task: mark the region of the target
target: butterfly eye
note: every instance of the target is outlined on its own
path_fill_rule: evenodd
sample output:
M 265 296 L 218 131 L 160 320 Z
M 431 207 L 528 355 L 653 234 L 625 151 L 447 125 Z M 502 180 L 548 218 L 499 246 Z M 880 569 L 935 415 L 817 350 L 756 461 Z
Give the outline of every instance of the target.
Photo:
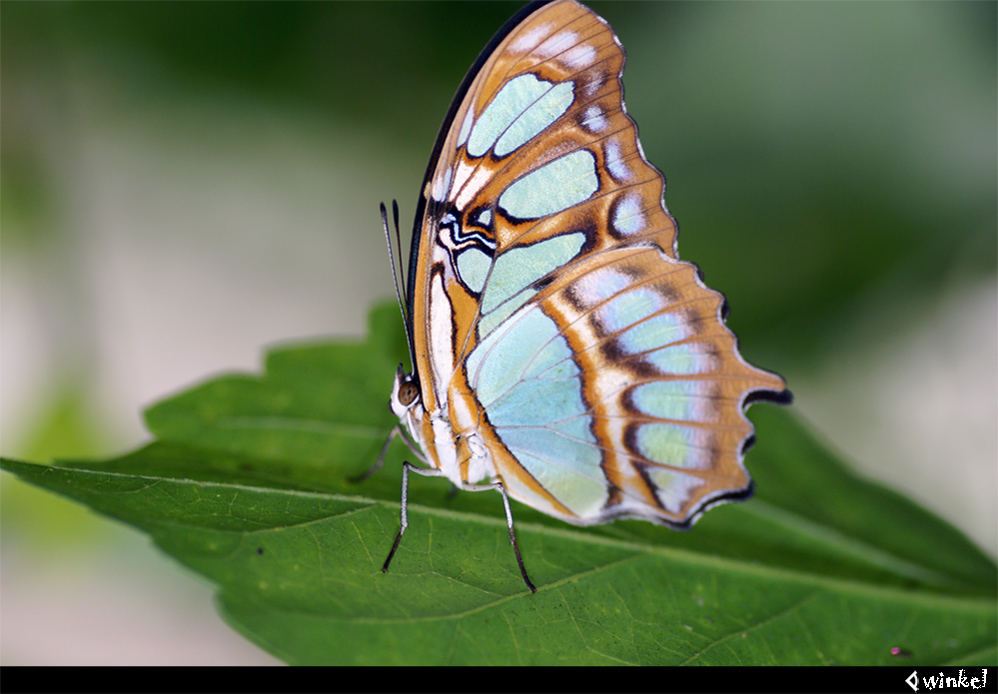
M 408 407 L 419 395 L 419 390 L 415 383 L 411 381 L 407 381 L 400 385 L 398 393 L 399 402 L 404 406 Z

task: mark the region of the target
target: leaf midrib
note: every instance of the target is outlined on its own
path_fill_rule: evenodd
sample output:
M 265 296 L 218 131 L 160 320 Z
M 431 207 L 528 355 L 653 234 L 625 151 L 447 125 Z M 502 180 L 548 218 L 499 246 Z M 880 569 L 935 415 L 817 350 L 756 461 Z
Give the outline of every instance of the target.
M 664 547 L 582 532 L 571 527 L 559 528 L 544 524 L 526 522 L 517 524 L 517 530 L 555 536 L 579 542 L 595 544 L 638 552 L 643 555 L 656 555 L 675 561 L 782 580 L 789 579 L 869 596 L 905 600 L 911 599 L 973 611 L 993 606 L 991 598 L 968 596 L 949 596 L 918 589 L 902 589 L 895 586 L 883 586 L 862 581 L 812 574 L 788 567 L 772 567 L 729 557 L 710 555 L 675 547 Z M 397 507 L 398 502 L 361 496 L 302 490 L 266 488 L 249 485 L 111 471 L 102 471 L 56 465 L 39 465 L 3 459 L 4 463 L 14 463 L 15 467 L 30 466 L 62 471 L 70 474 L 122 478 L 158 483 L 196 485 L 199 489 L 212 488 L 268 494 L 289 495 L 364 504 Z M 428 515 L 505 528 L 505 521 L 496 517 L 469 512 L 446 509 L 409 502 L 408 509 Z M 296 526 L 277 525 L 253 530 L 232 530 L 212 528 L 212 532 L 237 533 L 262 532 Z M 156 523 L 169 523 L 189 527 L 204 527 L 177 519 L 158 518 Z M 322 521 L 340 514 L 312 519 L 306 523 Z
M 960 589 L 967 586 L 965 582 L 894 554 L 860 539 L 842 533 L 833 528 L 825 527 L 807 517 L 757 498 L 753 504 L 743 507 L 743 511 L 764 518 L 804 535 L 812 537 L 868 565 L 885 570 L 893 574 L 942 588 Z M 229 429 L 254 428 L 265 428 L 345 434 L 374 439 L 383 437 L 384 431 L 377 427 L 292 417 L 251 415 L 236 417 L 225 417 L 214 423 L 218 426 Z
M 967 587 L 967 583 L 958 578 L 937 572 L 931 568 L 896 555 L 861 539 L 844 534 L 833 528 L 826 527 L 807 517 L 757 498 L 752 505 L 747 505 L 741 510 L 781 525 L 797 533 L 812 537 L 870 566 L 885 570 L 895 575 L 904 577 L 941 588 L 961 589 Z M 292 430 L 344 434 L 374 439 L 383 437 L 384 431 L 379 427 L 309 419 L 298 417 L 248 415 L 222 418 L 214 423 L 225 429 L 259 428 Z

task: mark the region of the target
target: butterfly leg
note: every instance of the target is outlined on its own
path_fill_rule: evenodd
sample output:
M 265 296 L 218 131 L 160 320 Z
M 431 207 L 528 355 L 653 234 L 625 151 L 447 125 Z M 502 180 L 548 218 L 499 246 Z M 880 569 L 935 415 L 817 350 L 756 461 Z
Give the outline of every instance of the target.
M 396 425 L 389 433 L 381 449 L 378 457 L 376 461 L 370 468 L 359 474 L 348 478 L 348 482 L 355 483 L 362 482 L 379 470 L 383 467 L 384 460 L 390 445 L 394 438 L 399 436 L 416 456 L 422 461 L 426 462 L 424 457 L 406 435 L 406 433 L 400 425 Z
M 350 483 L 358 483 L 363 481 L 379 470 L 383 465 L 385 456 L 390 445 L 393 439 L 401 433 L 399 425 L 396 425 L 390 432 L 383 445 L 377 459 L 373 465 L 365 471 L 357 475 L 347 478 Z
M 491 489 L 499 491 L 502 497 L 505 511 L 510 541 L 513 548 L 516 560 L 523 580 L 531 593 L 536 593 L 536 588 L 529 578 L 524 565 L 515 535 L 513 519 L 510 505 L 507 493 L 504 486 L 501 481 L 497 480 L 488 484 L 471 484 L 463 485 L 461 488 L 467 491 L 481 491 Z
M 387 557 L 382 567 L 382 573 L 386 573 L 390 563 L 398 547 L 403 534 L 408 526 L 407 513 L 408 474 L 411 471 L 423 476 L 434 477 L 444 475 L 441 470 L 434 468 L 421 468 L 412 464 L 408 461 L 403 461 L 403 467 L 401 493 L 400 520 L 400 528 Z

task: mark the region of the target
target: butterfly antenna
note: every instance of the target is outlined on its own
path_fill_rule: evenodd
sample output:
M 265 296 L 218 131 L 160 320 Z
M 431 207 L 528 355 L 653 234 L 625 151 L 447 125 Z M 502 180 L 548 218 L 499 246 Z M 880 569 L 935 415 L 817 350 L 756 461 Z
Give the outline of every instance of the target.
M 400 263 L 396 262 L 388 219 L 387 209 L 383 201 L 380 205 L 380 211 L 383 229 L 385 234 L 394 285 L 399 308 L 403 319 L 403 325 L 410 357 L 414 366 L 415 362 L 409 330 L 409 317 L 407 313 L 406 304 L 400 279 L 403 271 Z M 395 227 L 395 236 L 397 247 L 401 249 L 399 226 L 399 213 L 397 201 L 393 199 L 393 215 Z

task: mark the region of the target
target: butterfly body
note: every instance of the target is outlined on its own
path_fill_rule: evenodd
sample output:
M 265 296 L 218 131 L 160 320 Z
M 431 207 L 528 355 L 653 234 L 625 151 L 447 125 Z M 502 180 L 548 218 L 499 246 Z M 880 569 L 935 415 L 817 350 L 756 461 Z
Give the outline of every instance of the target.
M 646 161 L 622 97 L 623 49 L 605 20 L 573 0 L 527 6 L 495 36 L 458 91 L 427 169 L 414 229 L 405 304 L 414 374 L 397 373 L 391 407 L 424 453 L 431 470 L 467 490 L 486 480 L 510 497 L 579 526 L 632 516 L 684 528 L 715 503 L 746 495 L 752 488 L 741 458 L 753 431 L 743 409 L 753 398 L 785 399 L 783 379 L 745 363 L 724 320 L 724 297 L 704 285 L 696 266 L 677 258 L 675 222 L 664 205 L 664 177 Z

